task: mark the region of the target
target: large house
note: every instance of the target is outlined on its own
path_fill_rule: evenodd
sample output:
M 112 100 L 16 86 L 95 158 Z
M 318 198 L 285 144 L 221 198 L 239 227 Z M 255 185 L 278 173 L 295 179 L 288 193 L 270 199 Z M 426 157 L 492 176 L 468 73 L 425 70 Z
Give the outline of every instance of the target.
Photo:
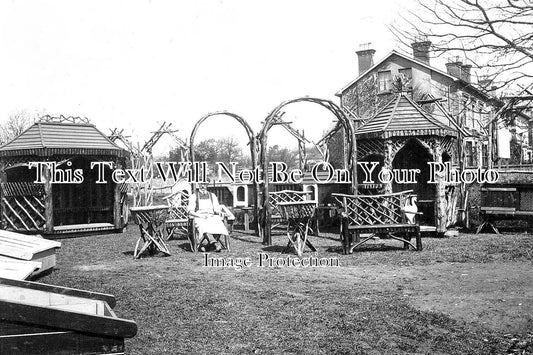
M 375 64 L 374 59 L 375 50 L 366 47 L 358 51 L 359 76 L 347 84 L 336 94 L 340 99 L 342 109 L 359 122 L 363 122 L 377 114 L 399 92 L 404 92 L 434 117 L 449 126 L 461 129 L 463 146 L 462 160 L 465 164 L 465 168 L 487 167 L 489 145 L 493 153 L 493 163 L 497 161 L 518 163 L 531 162 L 533 150 L 531 149 L 532 137 L 529 117 L 523 114 L 518 116 L 516 124 L 509 128 L 500 124 L 489 127 L 493 114 L 502 104 L 487 85 L 487 80 L 473 80 L 471 65 L 463 64 L 457 57 L 445 64 L 446 70 L 438 69 L 430 64 L 430 52 L 431 42 L 423 41 L 412 44 L 412 56 L 393 50 Z M 487 138 L 492 135 L 492 142 Z

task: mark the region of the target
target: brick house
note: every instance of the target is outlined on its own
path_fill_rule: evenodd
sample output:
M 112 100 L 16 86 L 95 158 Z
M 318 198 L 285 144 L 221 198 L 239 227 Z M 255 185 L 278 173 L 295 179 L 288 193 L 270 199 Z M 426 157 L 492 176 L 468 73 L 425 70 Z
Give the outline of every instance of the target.
M 442 70 L 430 65 L 430 50 L 431 42 L 425 41 L 412 44 L 413 52 L 412 56 L 393 50 L 374 64 L 375 50 L 368 48 L 357 51 L 359 70 L 359 76 L 346 85 L 336 93 L 340 100 L 341 108 L 360 123 L 372 117 L 400 91 L 405 93 L 442 123 L 462 130 L 462 160 L 465 168 L 487 167 L 489 144 L 492 148 L 494 161 L 499 157 L 505 157 L 499 161 L 507 162 L 511 161 L 515 163 L 530 162 L 533 154 L 531 147 L 532 138 L 530 118 L 523 114 L 518 116 L 516 126 L 510 127 L 494 126 L 489 130 L 488 124 L 491 119 L 491 111 L 502 105 L 486 86 L 487 81 L 481 80 L 477 83 L 472 82 L 471 65 L 463 64 L 457 57 L 445 64 L 446 69 Z M 508 151 L 514 151 L 515 158 L 509 156 Z M 492 143 L 487 137 L 492 134 Z M 514 148 L 504 148 L 514 144 Z M 435 99 L 440 102 L 437 106 Z

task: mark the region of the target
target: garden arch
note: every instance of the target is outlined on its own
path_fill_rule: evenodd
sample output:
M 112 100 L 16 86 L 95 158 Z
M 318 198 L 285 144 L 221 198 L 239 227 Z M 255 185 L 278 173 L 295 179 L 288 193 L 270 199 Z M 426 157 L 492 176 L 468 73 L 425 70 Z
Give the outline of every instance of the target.
M 230 112 L 224 111 L 219 111 L 215 112 L 209 113 L 198 120 L 192 130 L 189 141 L 189 152 L 190 160 L 191 164 L 194 164 L 194 141 L 197 131 L 204 121 L 211 117 L 220 115 L 232 117 L 234 119 L 242 126 L 243 126 L 246 131 L 247 137 L 248 135 L 251 157 L 251 162 L 252 168 L 255 168 L 257 163 L 257 154 L 256 145 L 257 139 L 251 127 L 245 119 L 238 115 Z M 254 182 L 254 216 L 258 217 L 257 216 L 257 209 L 258 203 L 257 199 L 258 193 L 258 186 L 257 182 Z M 194 184 L 192 186 L 194 189 Z
M 260 151 L 260 163 L 264 176 L 262 186 L 262 204 L 259 221 L 261 228 L 263 240 L 263 244 L 272 245 L 271 234 L 271 207 L 269 201 L 268 163 L 267 150 L 267 144 L 268 132 L 274 124 L 279 124 L 280 111 L 287 105 L 299 102 L 307 102 L 317 104 L 329 110 L 339 120 L 333 131 L 337 131 L 342 128 L 345 133 L 345 138 L 348 144 L 347 158 L 345 162 L 345 167 L 348 167 L 352 177 L 351 184 L 352 193 L 357 194 L 357 176 L 356 172 L 357 162 L 357 150 L 355 138 L 355 131 L 352 122 L 347 118 L 339 107 L 332 102 L 328 100 L 316 98 L 305 97 L 290 100 L 283 102 L 279 105 L 268 115 L 258 136 Z M 334 135 L 331 132 L 326 135 L 330 138 Z

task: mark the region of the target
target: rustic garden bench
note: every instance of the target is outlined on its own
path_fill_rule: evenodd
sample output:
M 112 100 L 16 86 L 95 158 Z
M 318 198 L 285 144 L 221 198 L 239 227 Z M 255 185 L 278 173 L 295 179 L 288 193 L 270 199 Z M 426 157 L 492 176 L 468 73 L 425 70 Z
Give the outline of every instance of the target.
M 485 226 L 489 226 L 497 234 L 501 234 L 494 224 L 495 220 L 512 219 L 519 219 L 526 220 L 530 226 L 533 221 L 533 192 L 530 185 L 514 184 L 503 185 L 487 187 L 483 186 L 481 189 L 481 202 L 480 211 L 481 223 L 476 230 L 476 234 L 480 233 Z
M 371 239 L 378 234 L 385 234 L 392 238 L 400 241 L 404 243 L 404 248 L 407 249 L 411 246 L 416 250 L 422 250 L 422 245 L 419 225 L 413 217 L 409 221 L 407 217 L 422 213 L 405 210 L 405 208 L 411 199 L 416 196 L 412 194 L 412 190 L 395 193 L 376 195 L 356 195 L 332 194 L 342 206 L 342 219 L 340 235 L 343 246 L 343 252 L 346 254 L 351 254 L 355 248 L 363 244 Z M 371 234 L 362 240 L 360 240 L 360 234 Z M 416 240 L 416 246 L 411 243 L 412 235 Z M 354 240 L 355 244 L 352 246 L 352 233 L 355 237 Z

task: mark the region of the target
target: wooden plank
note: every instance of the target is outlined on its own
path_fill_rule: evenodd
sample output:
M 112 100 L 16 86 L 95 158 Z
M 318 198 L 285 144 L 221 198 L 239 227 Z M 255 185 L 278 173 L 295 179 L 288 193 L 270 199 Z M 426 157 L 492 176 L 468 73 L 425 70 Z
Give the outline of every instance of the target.
M 533 211 L 516 211 L 515 214 L 517 216 L 533 216 Z
M 22 288 L 45 291 L 50 293 L 54 293 L 62 295 L 66 295 L 71 296 L 104 301 L 112 308 L 114 308 L 116 304 L 116 298 L 112 295 L 106 294 L 83 290 L 64 287 L 51 285 L 40 283 L 28 281 L 19 281 L 0 278 L 0 285 L 16 286 Z
M 480 210 L 483 211 L 494 211 L 509 212 L 516 211 L 516 208 L 512 207 L 480 207 Z
M 349 228 L 350 230 L 365 229 L 373 230 L 374 229 L 395 228 L 397 228 L 416 227 L 416 225 L 412 224 L 376 224 L 372 225 L 360 225 L 356 226 L 354 225 L 350 225 Z
M 43 329 L 39 332 L 34 331 L 27 333 L 23 333 L 11 335 L 0 335 L 0 353 L 5 354 L 41 354 L 45 348 L 47 354 L 124 354 L 124 338 L 103 337 L 69 331 L 65 331 L 52 329 Z
M 54 328 L 110 337 L 133 337 L 137 331 L 137 326 L 135 322 L 128 320 L 98 315 L 93 315 L 64 310 L 19 303 L 11 302 L 0 300 L 0 319 L 16 322 Z
M 23 280 L 29 277 L 33 272 L 41 268 L 42 262 L 25 261 L 4 257 L 0 257 L 0 277 L 5 278 L 19 280 Z
M 37 253 L 52 249 L 59 248 L 61 247 L 61 243 L 57 241 L 53 241 L 44 239 L 39 236 L 24 235 L 19 233 L 12 232 L 4 230 L 0 230 L 0 255 L 4 255 L 10 257 L 27 260 L 31 260 Z
M 371 195 L 353 195 L 337 193 L 333 193 L 330 195 L 335 196 L 352 198 L 367 197 L 365 198 L 384 197 L 393 196 L 405 194 L 410 194 L 414 191 L 412 190 L 407 190 L 399 192 L 385 194 Z
M 55 226 L 54 229 L 55 232 L 70 231 L 82 230 L 89 229 L 108 228 L 112 228 L 116 227 L 113 224 L 109 223 L 89 223 L 85 224 L 73 224 L 69 225 Z
M 497 192 L 495 191 L 504 192 L 516 192 L 517 190 L 516 188 L 512 188 L 494 187 L 488 187 L 484 188 L 479 189 L 483 192 Z

